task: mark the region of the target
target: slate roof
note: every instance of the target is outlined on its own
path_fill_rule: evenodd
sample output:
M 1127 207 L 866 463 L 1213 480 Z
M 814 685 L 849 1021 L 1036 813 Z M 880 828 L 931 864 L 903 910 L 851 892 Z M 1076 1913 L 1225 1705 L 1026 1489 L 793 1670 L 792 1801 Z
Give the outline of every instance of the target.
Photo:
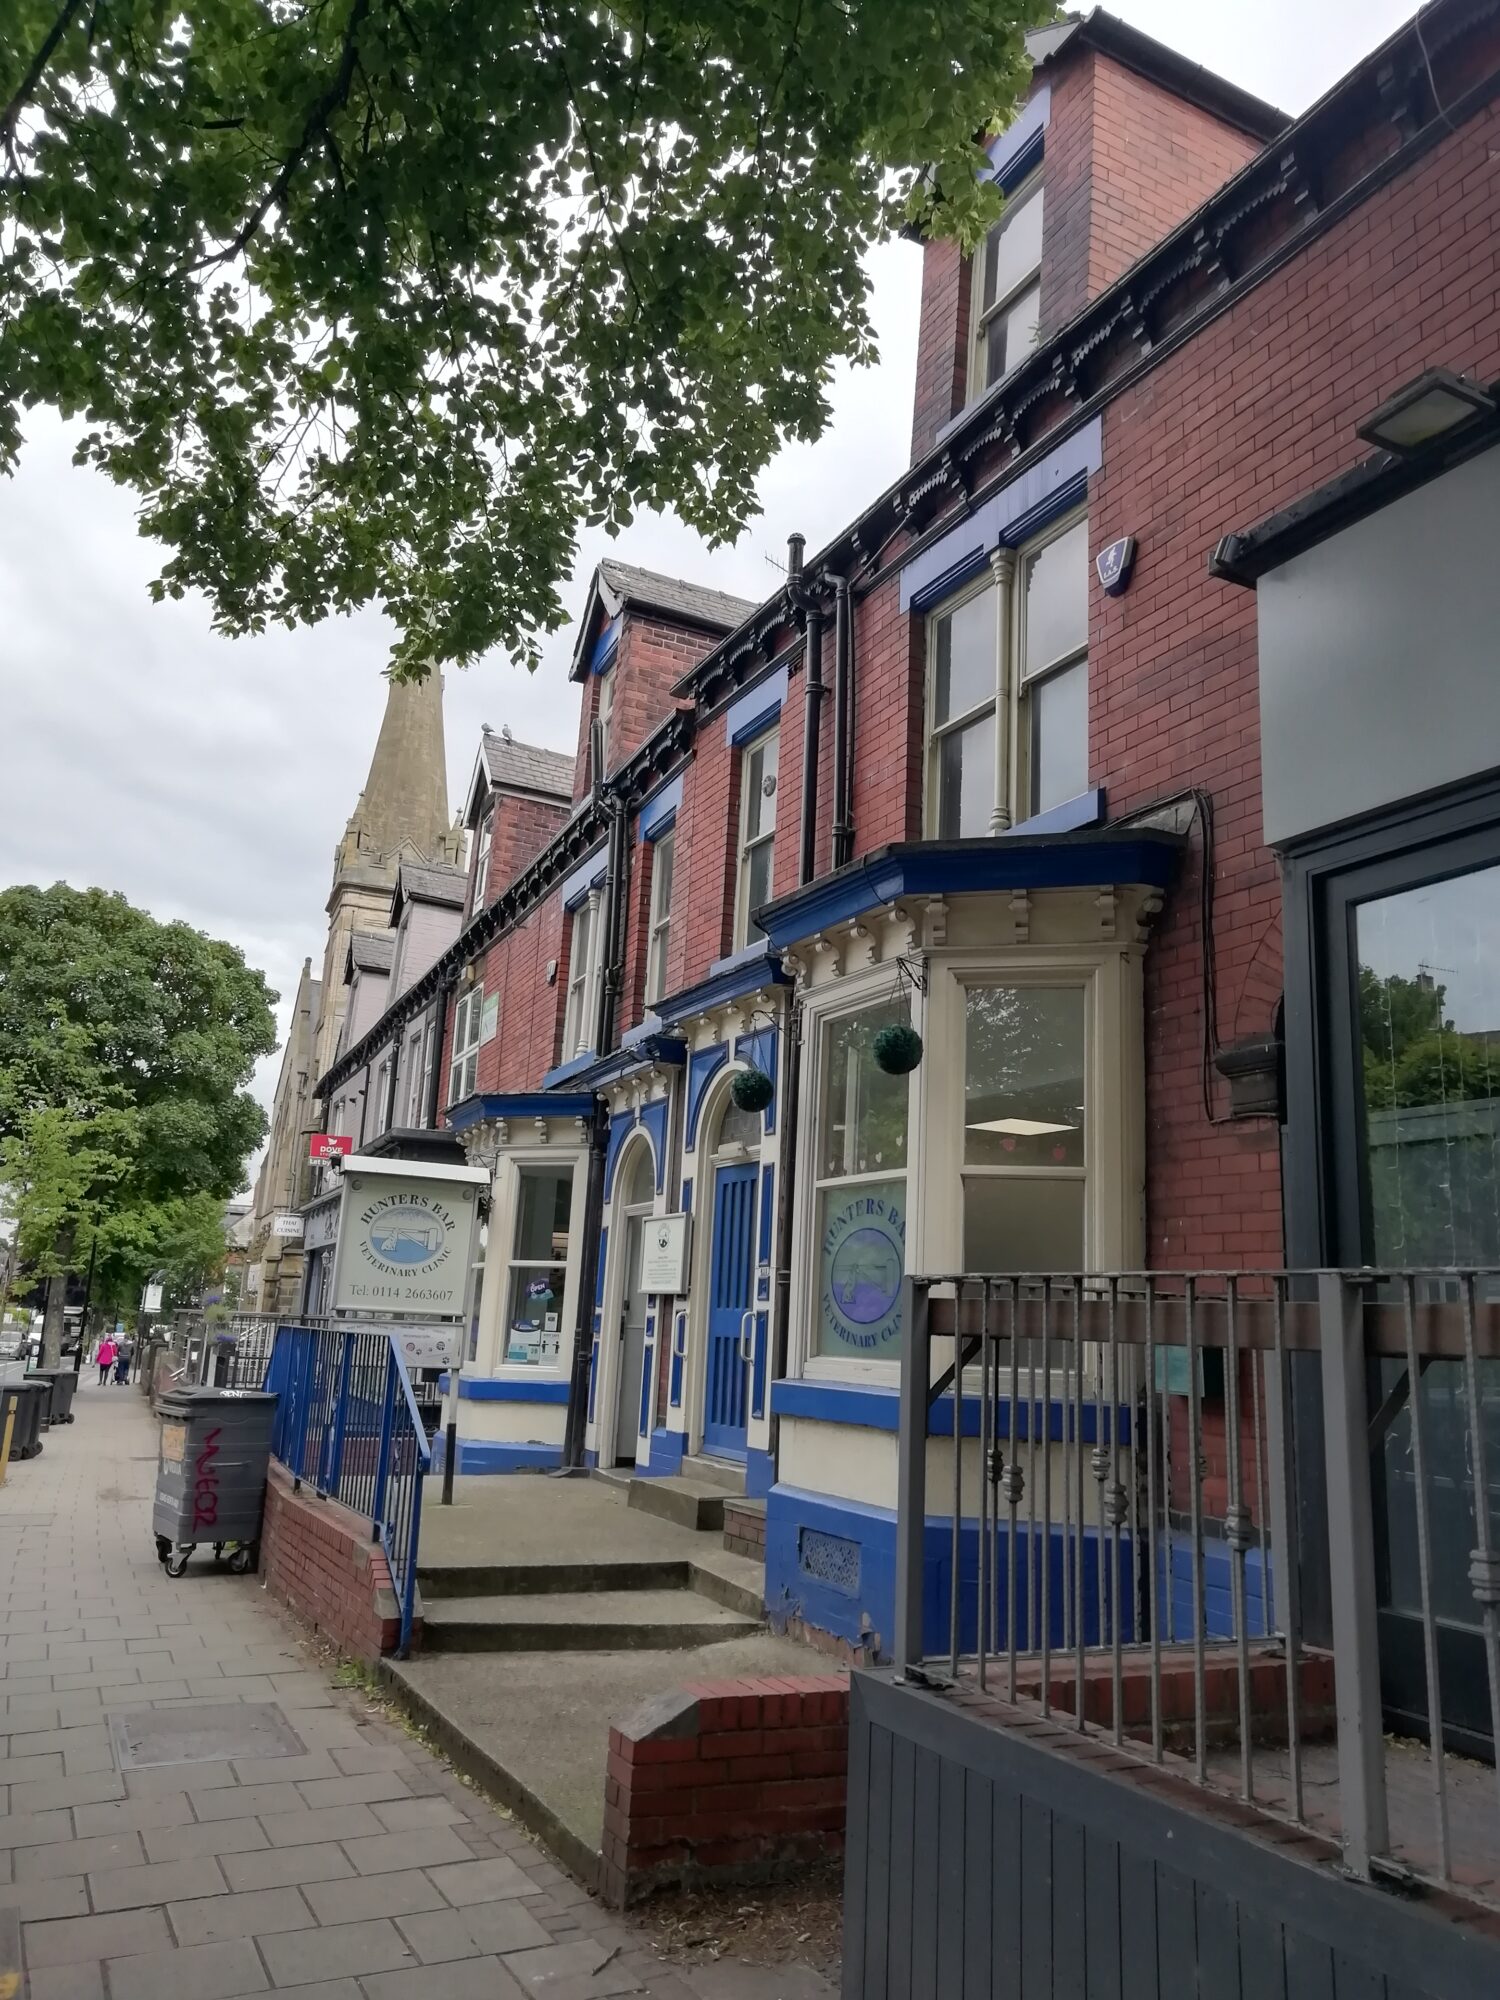
M 608 558 L 599 563 L 599 573 L 611 592 L 623 602 L 655 610 L 676 618 L 727 632 L 738 628 L 757 608 L 756 604 L 721 591 L 697 585 Z
M 573 791 L 574 757 L 572 753 L 555 751 L 509 738 L 485 725 L 482 737 L 482 749 L 489 780 L 493 784 L 570 800 Z
M 398 872 L 396 898 L 405 901 L 415 899 L 462 908 L 466 895 L 467 871 L 459 866 L 423 864 L 403 861 Z
M 362 970 L 389 972 L 392 966 L 395 940 L 393 931 L 356 931 L 351 936 L 349 950 L 350 967 Z

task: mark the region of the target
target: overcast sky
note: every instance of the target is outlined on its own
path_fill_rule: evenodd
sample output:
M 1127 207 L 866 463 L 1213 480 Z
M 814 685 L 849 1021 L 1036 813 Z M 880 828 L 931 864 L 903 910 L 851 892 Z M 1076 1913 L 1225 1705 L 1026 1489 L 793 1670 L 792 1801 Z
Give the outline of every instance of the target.
M 202 602 L 152 606 L 146 591 L 159 551 L 136 537 L 131 499 L 97 474 L 71 466 L 69 437 L 55 420 L 35 418 L 18 477 L 0 488 L 0 737 L 0 883 L 68 881 L 117 889 L 161 918 L 180 918 L 238 944 L 282 995 L 282 1023 L 304 955 L 320 959 L 332 851 L 363 780 L 382 709 L 388 632 L 378 613 L 242 642 L 215 637 Z M 758 599 L 770 593 L 789 531 L 801 529 L 813 551 L 898 474 L 907 460 L 921 258 L 915 245 L 891 244 L 872 257 L 873 313 L 883 352 L 879 367 L 837 381 L 832 429 L 816 446 L 788 448 L 760 482 L 761 518 L 734 549 L 711 552 L 673 517 L 645 517 L 614 545 L 601 534 L 583 536 L 570 599 L 576 613 L 594 563 L 606 552 Z M 1291 113 L 1300 112 L 1413 12 L 1407 0 L 1116 0 L 1112 11 Z M 508 723 L 519 738 L 572 749 L 577 697 L 564 676 L 571 636 L 561 632 L 534 680 L 497 655 L 448 680 L 446 707 L 451 796 L 457 801 L 469 777 L 481 722 Z M 269 1103 L 278 1059 L 263 1064 L 256 1088 Z

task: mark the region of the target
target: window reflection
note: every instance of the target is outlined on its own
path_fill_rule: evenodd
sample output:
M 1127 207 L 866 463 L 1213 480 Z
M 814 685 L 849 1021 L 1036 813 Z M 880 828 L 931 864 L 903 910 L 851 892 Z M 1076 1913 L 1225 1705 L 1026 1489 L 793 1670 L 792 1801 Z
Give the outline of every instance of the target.
M 1433 1269 L 1500 1265 L 1500 868 L 1494 867 L 1365 903 L 1355 913 L 1367 1256 L 1378 1265 Z M 1480 1623 L 1467 1567 L 1476 1538 L 1472 1413 L 1463 1364 L 1435 1359 L 1423 1368 L 1418 1388 L 1427 1461 L 1433 1604 L 1437 1618 L 1460 1626 Z M 1383 1601 L 1394 1610 L 1419 1614 L 1421 1601 L 1410 1388 L 1403 1363 L 1386 1358 L 1378 1366 L 1380 1396 L 1389 1418 L 1379 1441 L 1383 1494 Z M 1478 1364 L 1494 1532 L 1500 1536 L 1500 1364 Z M 1419 1281 L 1419 1295 L 1459 1300 L 1457 1283 L 1432 1276 Z

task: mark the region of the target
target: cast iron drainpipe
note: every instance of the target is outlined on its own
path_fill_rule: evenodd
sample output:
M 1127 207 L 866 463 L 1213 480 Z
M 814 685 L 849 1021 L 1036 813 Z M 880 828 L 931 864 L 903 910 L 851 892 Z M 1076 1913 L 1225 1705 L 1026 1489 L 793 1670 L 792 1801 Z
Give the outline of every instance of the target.
M 833 807 L 831 846 L 831 867 L 836 870 L 849 860 L 853 841 L 852 804 L 852 677 L 849 583 L 846 577 L 830 576 L 835 593 L 834 624 L 834 696 Z
M 794 1211 L 802 1039 L 802 1007 L 795 995 L 789 1002 L 781 1100 L 780 1178 L 776 1225 L 777 1260 L 773 1289 L 772 1355 L 769 1376 L 772 1404 L 769 1433 L 773 1465 L 779 1457 L 779 1418 L 774 1407 L 774 1383 L 785 1376 L 789 1351 L 790 1251 Z M 799 831 L 799 888 L 812 880 L 816 866 L 816 826 L 822 702 L 827 691 L 822 677 L 823 610 L 820 603 L 808 602 L 805 632 L 801 811 Z M 803 537 L 789 537 L 789 574 L 797 577 L 802 571 Z
M 592 1320 L 597 1286 L 608 1118 L 602 1100 L 596 1096 L 589 1158 L 579 1290 L 560 1476 L 577 1476 L 583 1474 L 592 1340 Z M 623 802 L 615 794 L 605 794 L 610 813 L 602 932 L 606 954 L 601 978 L 595 1037 L 595 1056 L 607 1054 L 612 1045 L 623 971 L 626 899 L 629 860 L 628 821 Z M 591 768 L 600 774 L 602 729 L 596 720 L 591 740 Z M 596 790 L 603 792 L 602 773 L 596 780 Z

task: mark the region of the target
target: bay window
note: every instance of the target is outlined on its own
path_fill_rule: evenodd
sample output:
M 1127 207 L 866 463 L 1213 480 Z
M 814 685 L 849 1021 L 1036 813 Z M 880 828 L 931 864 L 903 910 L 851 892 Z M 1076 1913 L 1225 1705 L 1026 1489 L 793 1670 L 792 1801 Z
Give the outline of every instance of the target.
M 745 746 L 740 753 L 741 792 L 740 849 L 736 910 L 735 949 L 739 949 L 764 937 L 764 932 L 754 919 L 754 911 L 772 900 L 779 748 L 779 730 L 774 729 Z
M 1086 989 L 1082 985 L 985 984 L 964 988 L 964 1083 L 961 1181 L 963 1270 L 975 1272 L 1080 1271 L 1084 1262 L 1086 1181 L 1085 1046 Z
M 899 1355 L 901 1339 L 901 1284 L 905 1269 L 908 1076 L 889 1076 L 874 1063 L 874 1037 L 887 1025 L 911 1020 L 907 1006 L 890 998 L 824 1022 L 819 1038 L 817 1119 L 814 1140 L 813 1267 L 816 1285 L 813 1351 L 820 1356 L 859 1360 L 893 1359 Z
M 557 1368 L 559 1364 L 566 1287 L 574 1171 L 571 1163 L 558 1166 L 519 1166 L 514 1232 L 504 1289 L 505 1313 L 502 1336 L 502 1358 L 505 1364 Z
M 1015 552 L 1001 549 L 991 557 L 989 575 L 936 609 L 928 621 L 928 743 L 926 821 L 929 838 L 974 838 L 996 833 L 1077 797 L 1088 789 L 1088 672 L 1089 552 L 1087 519 L 1076 515 Z
M 1043 188 L 1037 179 L 1008 196 L 1002 218 L 992 227 L 973 263 L 972 345 L 969 394 L 976 397 L 1014 369 L 1035 348 L 1039 332 L 1043 219 Z
M 656 840 L 653 848 L 650 919 L 645 999 L 647 1005 L 652 1005 L 665 996 L 667 989 L 667 964 L 670 934 L 675 835 L 669 832 Z

